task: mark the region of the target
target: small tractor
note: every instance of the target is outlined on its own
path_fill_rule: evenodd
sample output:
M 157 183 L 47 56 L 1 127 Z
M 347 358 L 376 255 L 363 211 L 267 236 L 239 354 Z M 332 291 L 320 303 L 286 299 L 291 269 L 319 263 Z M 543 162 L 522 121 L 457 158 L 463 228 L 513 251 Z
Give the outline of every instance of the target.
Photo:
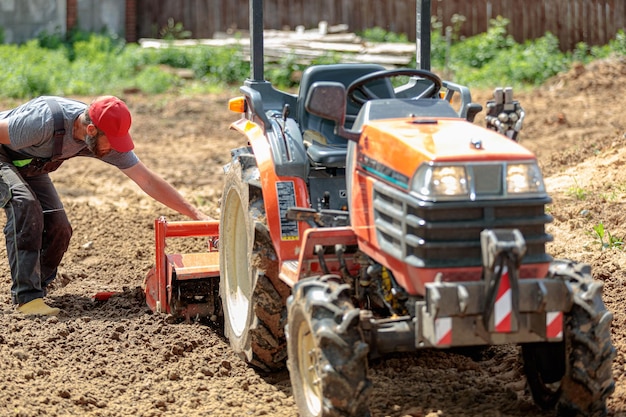
M 442 80 L 430 70 L 430 24 L 430 0 L 418 1 L 417 68 L 389 69 L 373 64 L 352 63 L 309 66 L 303 73 L 298 93 L 281 92 L 263 78 L 263 0 L 250 0 L 251 74 L 228 107 L 242 116 L 230 126 L 242 135 L 242 146 L 231 151 L 232 159 L 226 167 L 219 222 L 168 222 L 164 217 L 156 220 L 156 264 L 145 280 L 146 303 L 155 311 L 178 317 L 207 317 L 223 326 L 224 334 L 235 352 L 260 371 L 276 371 L 288 366 L 295 400 L 301 416 L 369 416 L 368 360 L 396 352 L 510 344 L 519 345 L 528 388 L 536 404 L 564 415 L 606 415 L 606 400 L 614 390 L 612 364 L 615 354 L 610 331 L 612 316 L 602 301 L 602 283 L 593 279 L 589 266 L 568 260 L 554 260 L 545 250 L 552 237 L 545 228 L 552 219 L 545 209 L 550 202 L 536 157 L 516 141 L 525 114 L 509 89 L 496 89 L 494 100 L 487 103 L 486 128 L 473 123 L 482 106 L 472 102 L 469 88 Z M 209 249 L 202 253 L 166 254 L 167 237 L 207 236 Z

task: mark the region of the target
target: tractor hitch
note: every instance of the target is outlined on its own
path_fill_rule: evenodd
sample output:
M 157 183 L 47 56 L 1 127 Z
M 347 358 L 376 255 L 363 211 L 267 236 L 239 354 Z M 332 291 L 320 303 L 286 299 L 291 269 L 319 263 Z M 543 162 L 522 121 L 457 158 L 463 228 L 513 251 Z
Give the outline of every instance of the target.
M 519 268 L 527 247 L 520 231 L 516 229 L 484 230 L 481 235 L 481 243 L 483 254 L 483 279 L 479 281 L 445 282 L 440 273 L 434 282 L 427 283 L 425 297 L 414 302 L 415 314 L 382 319 L 375 318 L 370 311 L 361 311 L 361 328 L 374 356 L 394 352 L 403 352 L 424 348 L 446 348 L 458 346 L 489 345 L 529 342 L 557 342 L 563 339 L 563 315 L 573 307 L 573 288 L 564 280 L 547 277 L 519 279 Z
M 490 332 L 499 331 L 507 331 L 512 332 L 518 330 L 519 316 L 519 267 L 526 250 L 526 245 L 522 233 L 517 229 L 508 230 L 499 229 L 481 231 L 481 239 L 483 266 L 484 298 L 485 302 L 483 318 L 484 327 Z

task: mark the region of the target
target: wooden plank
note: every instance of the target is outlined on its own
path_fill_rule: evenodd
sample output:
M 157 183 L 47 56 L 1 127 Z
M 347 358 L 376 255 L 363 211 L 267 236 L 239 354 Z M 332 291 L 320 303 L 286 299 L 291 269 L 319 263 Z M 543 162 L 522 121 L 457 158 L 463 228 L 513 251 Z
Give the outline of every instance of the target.
M 533 9 L 534 14 L 533 19 L 530 23 L 530 38 L 537 38 L 545 35 L 545 30 L 542 29 L 545 27 L 545 15 L 543 5 L 544 4 L 540 2 L 535 2 Z
M 220 21 L 222 21 L 226 24 L 227 20 L 226 11 L 222 5 L 222 4 L 213 0 L 202 0 L 197 2 L 193 17 L 194 27 L 194 36 L 205 38 L 212 37 L 214 33 L 214 28 L 218 27 Z
M 594 5 L 596 14 L 596 18 L 597 26 L 593 28 L 596 34 L 596 38 L 598 43 L 606 43 L 607 37 L 605 33 L 606 27 L 606 23 L 604 11 L 604 6 L 606 1 L 595 0 Z
M 530 13 L 530 3 L 525 3 L 523 7 L 520 7 L 518 12 L 519 20 L 515 26 L 515 34 L 514 38 L 517 40 L 527 39 L 528 33 L 527 23 L 531 20 Z
M 589 7 L 589 0 L 581 0 L 581 5 L 579 18 L 580 20 L 580 29 L 583 41 L 584 43 L 588 40 L 590 36 L 589 25 L 590 14 Z
M 613 33 L 613 29 L 612 12 L 611 11 L 614 5 L 614 0 L 606 0 L 603 5 L 604 23 L 604 37 L 607 41 L 611 39 L 614 32 Z
M 595 14 L 592 5 L 593 0 L 583 0 L 581 18 L 581 24 L 583 32 L 583 38 L 585 43 L 589 43 L 590 40 L 594 38 L 593 29 L 590 24 L 594 21 Z
M 368 62 L 381 64 L 387 67 L 406 66 L 410 63 L 414 50 L 414 45 L 410 43 L 401 43 L 395 44 L 362 42 L 356 35 L 350 34 L 355 41 L 351 43 L 331 42 L 324 42 L 324 39 L 334 39 L 338 36 L 347 36 L 345 35 L 313 35 L 309 32 L 310 37 L 299 35 L 294 32 L 265 31 L 264 53 L 265 59 L 271 62 L 278 62 L 287 55 L 294 55 L 296 62 L 308 64 L 314 59 L 322 57 L 327 54 L 331 53 L 338 56 L 344 62 Z M 140 39 L 139 43 L 144 47 L 164 48 L 169 47 L 181 47 L 201 45 L 212 46 L 241 45 L 245 55 L 248 53 L 249 39 L 232 37 L 221 39 L 197 39 L 166 41 L 158 39 Z
M 319 22 L 324 21 L 329 25 L 334 25 L 340 23 L 341 16 L 335 15 L 334 10 L 334 0 L 318 0 L 321 6 Z
M 572 0 L 571 16 L 572 22 L 572 31 L 573 39 L 581 40 L 584 39 L 583 29 L 582 25 L 583 21 L 582 16 L 582 12 L 583 4 L 584 0 Z M 570 39 L 570 43 L 567 48 L 573 48 L 572 39 Z
M 472 24 L 471 29 L 473 33 L 480 33 L 479 27 L 484 27 L 486 21 L 484 17 L 484 13 L 486 0 L 476 0 L 478 1 L 470 2 L 471 6 L 468 17 Z
M 561 28 L 562 22 L 562 16 L 560 13 L 561 7 L 559 2 L 551 2 L 547 1 L 543 3 L 544 17 L 545 15 L 544 21 L 542 27 L 542 31 L 543 35 L 547 32 L 549 32 L 556 36 L 559 41 L 560 46 L 564 44 L 565 40 L 563 37 L 563 32 Z
M 533 2 L 529 4 L 528 20 L 525 24 L 526 30 L 526 39 L 536 38 L 542 36 L 540 33 L 541 29 L 542 15 L 541 4 L 538 2 Z
M 609 37 L 613 39 L 619 30 L 626 30 L 626 5 L 623 1 L 619 0 L 611 0 L 610 3 L 609 9 L 607 12 L 609 15 L 610 28 Z
M 572 21 L 571 8 L 572 10 L 571 4 L 569 0 L 559 0 L 558 3 L 557 20 L 559 23 L 560 31 L 559 31 L 561 43 L 560 41 L 561 49 L 565 49 L 569 48 L 570 40 L 572 36 L 571 30 L 573 25 Z
M 247 4 L 247 0 L 234 0 L 227 2 L 223 2 L 222 7 L 224 8 L 225 22 L 221 23 L 215 23 L 215 27 L 211 30 L 214 33 L 222 31 L 226 31 L 230 28 L 236 31 L 244 29 L 248 29 L 248 24 L 249 18 L 247 9 L 241 10 L 240 8 L 242 3 Z M 212 0 L 216 2 L 221 0 Z
M 607 40 L 603 43 L 607 43 L 613 36 L 613 34 L 617 32 L 615 29 L 613 17 L 613 12 L 615 7 L 614 0 L 606 0 L 604 6 L 604 38 Z
M 453 26 L 452 21 L 455 14 L 465 17 L 466 19 L 460 30 L 459 35 L 464 36 L 472 36 L 473 32 L 472 31 L 471 13 L 467 12 L 471 10 L 471 2 L 467 2 L 462 0 L 454 0 L 450 3 L 446 2 L 445 21 L 444 26 Z
M 528 18 L 527 14 L 530 3 L 524 3 L 523 7 L 520 3 L 516 4 L 508 1 L 494 1 L 491 19 L 495 19 L 499 17 L 503 17 L 509 21 L 509 25 L 507 27 L 508 34 L 517 40 L 523 39 L 524 34 L 527 30 Z M 491 22 L 486 22 L 490 25 L 491 25 Z
M 592 44 L 597 44 L 604 43 L 605 36 L 604 35 L 604 29 L 605 23 L 603 18 L 602 7 L 599 0 L 593 0 L 591 6 L 593 13 L 593 20 L 590 24 L 590 29 L 593 34 L 592 39 L 589 43 Z

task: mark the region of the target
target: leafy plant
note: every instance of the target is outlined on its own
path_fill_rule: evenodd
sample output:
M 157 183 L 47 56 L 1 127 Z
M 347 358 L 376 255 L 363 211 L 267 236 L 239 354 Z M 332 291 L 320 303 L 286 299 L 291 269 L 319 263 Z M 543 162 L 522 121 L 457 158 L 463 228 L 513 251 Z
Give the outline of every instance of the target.
M 617 237 L 613 235 L 607 230 L 605 228 L 602 222 L 593 227 L 593 231 L 592 234 L 595 240 L 599 243 L 602 250 L 607 249 L 614 249 L 612 248 L 622 249 L 624 245 L 623 239 Z
M 451 50 L 451 55 L 453 59 L 473 68 L 481 68 L 499 55 L 502 51 L 511 49 L 516 44 L 512 36 L 507 34 L 506 28 L 510 20 L 500 17 L 490 20 L 489 27 L 487 32 L 466 39 L 454 45 Z
M 584 188 L 580 187 L 576 179 L 577 178 L 573 178 L 575 185 L 567 189 L 567 194 L 573 196 L 578 200 L 582 201 L 586 199 L 588 194 L 587 192 Z
M 191 31 L 185 30 L 183 24 L 180 22 L 175 22 L 174 19 L 169 17 L 167 23 L 159 32 L 160 37 L 166 40 L 187 39 L 191 37 Z
M 610 41 L 608 45 L 609 50 L 615 53 L 622 55 L 626 55 L 626 32 L 622 29 L 617 32 L 615 39 Z
M 404 34 L 399 34 L 387 31 L 380 27 L 373 27 L 375 28 L 367 29 L 359 33 L 358 33 L 364 40 L 373 42 L 390 43 L 408 43 L 408 37 Z
M 140 72 L 134 79 L 134 85 L 142 91 L 149 94 L 156 94 L 165 92 L 178 81 L 174 75 L 163 71 L 158 68 L 150 65 Z
M 66 80 L 69 75 L 61 71 L 51 71 L 50 68 L 62 68 L 67 69 L 68 65 L 67 57 L 63 51 L 50 51 L 40 48 L 36 40 L 32 40 L 21 46 L 11 45 L 0 45 L 0 62 L 4 63 L 0 74 L 0 90 L 3 95 L 16 98 L 29 97 L 45 94 L 61 93 L 63 90 L 56 88 Z
M 617 191 L 615 190 L 611 190 L 612 191 L 605 193 L 603 193 L 599 196 L 606 202 L 613 202 L 617 200 Z
M 202 53 L 199 53 L 194 57 L 193 62 L 194 71 L 196 75 L 204 79 L 213 83 L 227 83 L 225 84 L 239 83 L 250 75 L 250 64 L 243 59 L 243 51 L 238 47 L 229 46 L 215 49 L 205 48 Z
M 331 53 L 325 53 L 320 56 L 315 58 L 309 63 L 303 62 L 296 56 L 292 54 L 288 54 L 281 58 L 278 63 L 266 64 L 265 70 L 266 74 L 266 78 L 279 88 L 288 89 L 298 87 L 302 73 L 309 65 L 319 65 L 340 63 L 341 59 L 338 55 Z

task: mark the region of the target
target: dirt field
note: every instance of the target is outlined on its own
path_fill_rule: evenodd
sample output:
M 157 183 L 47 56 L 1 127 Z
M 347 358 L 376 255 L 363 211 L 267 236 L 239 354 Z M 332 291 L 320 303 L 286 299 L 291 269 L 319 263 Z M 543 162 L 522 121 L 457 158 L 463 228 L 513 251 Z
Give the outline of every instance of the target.
M 166 317 L 152 314 L 143 301 L 140 285 L 154 261 L 153 220 L 162 214 L 175 221 L 184 219 L 148 198 L 122 174 L 105 164 L 89 159 L 74 159 L 53 174 L 74 227 L 74 238 L 48 302 L 64 310 L 58 318 L 27 319 L 15 313 L 9 299 L 10 279 L 6 260 L 0 266 L 0 416 L 297 416 L 287 373 L 260 375 L 241 361 L 214 329 L 201 324 L 171 324 Z M 621 248 L 603 248 L 593 229 L 601 224 L 615 238 L 626 238 L 625 206 L 626 198 L 626 119 L 621 111 L 626 109 L 626 62 L 611 61 L 577 68 L 536 90 L 516 94 L 528 114 L 521 141 L 538 155 L 554 202 L 548 209 L 555 219 L 549 228 L 555 239 L 548 247 L 552 255 L 591 263 L 595 277 L 604 281 L 605 302 L 614 315 L 612 338 L 618 352 L 613 366 L 617 389 L 609 402 L 609 416 L 626 416 L 626 255 Z M 480 360 L 449 352 L 423 351 L 411 356 L 398 356 L 370 364 L 374 386 L 371 403 L 373 416 L 552 416 L 536 408 L 525 388 L 515 346 L 489 349 Z M 184 97 L 171 95 L 154 97 L 131 94 L 124 96 L 134 115 L 133 133 L 139 157 L 212 215 L 218 218 L 223 166 L 229 159 L 229 149 L 241 145 L 241 138 L 227 129 L 237 116 L 225 110 L 229 95 Z M 91 297 L 100 290 L 120 292 L 106 302 L 97 302 Z M 474 92 L 474 100 L 484 104 L 491 92 Z M 2 241 L 0 257 L 7 258 Z M 0 108 L 15 104 L 3 101 Z

